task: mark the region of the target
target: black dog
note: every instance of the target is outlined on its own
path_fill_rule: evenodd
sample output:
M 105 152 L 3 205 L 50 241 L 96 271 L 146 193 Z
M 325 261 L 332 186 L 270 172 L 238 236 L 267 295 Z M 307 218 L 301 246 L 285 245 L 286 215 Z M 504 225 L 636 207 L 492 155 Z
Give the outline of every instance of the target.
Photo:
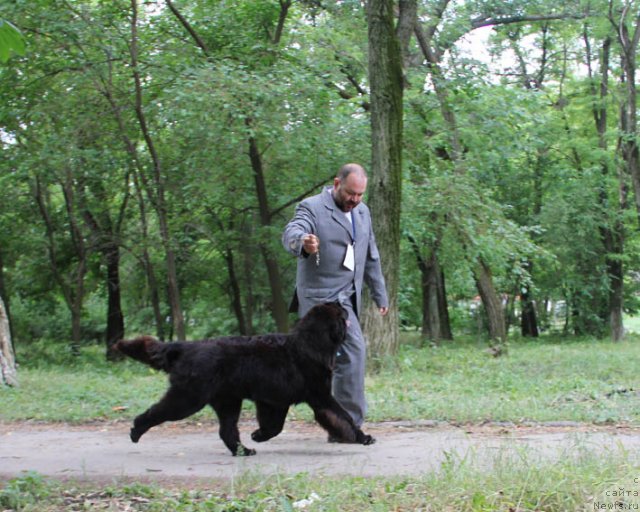
M 315 306 L 303 317 L 290 334 L 275 334 L 229 337 L 193 342 L 162 343 L 148 336 L 116 342 L 115 348 L 124 354 L 170 374 L 170 387 L 162 399 L 136 418 L 130 433 L 131 439 L 135 444 L 148 429 L 164 422 L 183 419 L 197 412 L 209 403 L 218 416 L 220 437 L 233 455 L 255 455 L 255 450 L 242 446 L 237 425 L 243 399 L 253 400 L 256 405 L 259 428 L 252 433 L 252 439 L 257 442 L 267 441 L 281 432 L 290 405 L 305 402 L 313 409 L 316 421 L 338 442 L 368 445 L 376 441 L 371 436 L 363 433 L 331 395 L 332 370 L 336 351 L 345 338 L 347 312 L 337 303 L 328 303 Z

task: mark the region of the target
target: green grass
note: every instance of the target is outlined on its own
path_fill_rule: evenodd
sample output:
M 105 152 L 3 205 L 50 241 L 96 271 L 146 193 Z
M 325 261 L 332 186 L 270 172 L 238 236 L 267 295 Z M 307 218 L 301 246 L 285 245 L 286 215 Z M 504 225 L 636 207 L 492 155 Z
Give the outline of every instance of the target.
M 632 494 L 640 489 L 638 458 L 618 450 L 605 458 L 592 456 L 586 448 L 583 453 L 551 464 L 541 465 L 528 461 L 525 453 L 518 461 L 504 459 L 497 453 L 491 473 L 481 469 L 477 461 L 470 457 L 462 461 L 450 458 L 439 472 L 411 478 L 314 477 L 308 474 L 263 476 L 249 473 L 227 482 L 213 482 L 196 490 L 176 485 L 172 488 L 118 482 L 108 485 L 61 483 L 47 480 L 36 474 L 28 474 L 0 485 L 0 509 L 41 512 L 77 510 L 194 511 L 291 511 L 295 510 L 348 512 L 375 511 L 471 511 L 475 512 L 578 511 L 599 510 L 603 504 L 607 510 L 614 509 L 620 488 L 630 492 L 623 501 L 633 510 L 639 502 Z
M 624 324 L 626 331 L 635 334 L 640 334 L 640 316 L 624 316 Z
M 397 356 L 377 363 L 378 369 L 367 376 L 367 393 L 369 404 L 369 421 L 432 419 L 459 423 L 493 421 L 576 421 L 592 423 L 615 423 L 640 424 L 640 337 L 634 335 L 624 342 L 615 344 L 607 340 L 515 340 L 510 343 L 508 355 L 498 358 L 490 357 L 484 345 L 474 342 L 456 342 L 437 347 L 421 347 L 408 337 Z M 76 358 L 68 354 L 63 346 L 32 344 L 18 349 L 20 387 L 1 389 L 0 421 L 61 421 L 75 423 L 105 420 L 130 419 L 141 412 L 162 395 L 166 387 L 166 376 L 134 361 L 111 364 L 104 361 L 102 348 L 94 346 L 83 347 L 81 356 Z M 292 408 L 289 419 L 311 419 L 311 412 L 305 405 Z M 194 419 L 211 418 L 211 412 L 205 411 Z M 247 414 L 252 414 L 252 405 L 246 404 Z
M 371 420 L 428 418 L 457 422 L 507 421 L 513 422 L 566 420 L 598 423 L 640 423 L 640 376 L 636 362 L 640 360 L 640 340 L 637 336 L 618 344 L 600 340 L 561 341 L 557 339 L 511 342 L 507 357 L 494 358 L 488 355 L 483 345 L 457 343 L 434 348 L 419 348 L 406 344 L 397 357 L 385 362 L 380 372 L 368 378 L 368 391 Z

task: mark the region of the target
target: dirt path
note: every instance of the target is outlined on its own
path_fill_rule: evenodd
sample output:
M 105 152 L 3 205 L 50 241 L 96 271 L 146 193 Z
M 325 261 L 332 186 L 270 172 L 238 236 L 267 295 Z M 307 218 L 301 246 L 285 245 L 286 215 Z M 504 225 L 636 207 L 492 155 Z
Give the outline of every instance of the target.
M 518 457 L 526 446 L 529 460 L 553 460 L 558 457 L 577 456 L 584 452 L 608 454 L 619 450 L 640 450 L 640 430 L 630 428 L 606 428 L 568 424 L 521 427 L 506 425 L 455 427 L 430 422 L 408 423 L 404 422 L 371 424 L 364 429 L 378 439 L 373 446 L 330 444 L 326 442 L 326 434 L 317 425 L 300 422 L 289 422 L 279 436 L 262 445 L 251 442 L 249 435 L 255 426 L 249 423 L 241 425 L 241 435 L 247 446 L 257 448 L 258 454 L 252 457 L 232 457 L 218 438 L 216 425 L 170 424 L 153 429 L 137 444 L 132 444 L 128 437 L 129 425 L 124 423 L 81 426 L 70 426 L 57 424 L 33 425 L 26 423 L 0 424 L 0 480 L 17 476 L 28 470 L 60 480 L 73 479 L 99 480 L 112 479 L 155 481 L 192 481 L 235 478 L 246 472 L 265 474 L 293 474 L 301 472 L 335 476 L 343 474 L 366 476 L 414 475 L 436 470 L 447 460 L 464 457 L 488 469 L 497 457 Z

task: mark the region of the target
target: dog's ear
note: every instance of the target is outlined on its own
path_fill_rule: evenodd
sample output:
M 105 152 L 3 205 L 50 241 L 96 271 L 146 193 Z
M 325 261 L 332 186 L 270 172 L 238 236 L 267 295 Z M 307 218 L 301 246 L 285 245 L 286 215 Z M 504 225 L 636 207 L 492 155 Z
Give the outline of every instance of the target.
M 337 306 L 333 306 L 329 312 L 330 322 L 330 335 L 333 342 L 337 345 L 343 343 L 346 337 L 348 312 L 337 302 Z

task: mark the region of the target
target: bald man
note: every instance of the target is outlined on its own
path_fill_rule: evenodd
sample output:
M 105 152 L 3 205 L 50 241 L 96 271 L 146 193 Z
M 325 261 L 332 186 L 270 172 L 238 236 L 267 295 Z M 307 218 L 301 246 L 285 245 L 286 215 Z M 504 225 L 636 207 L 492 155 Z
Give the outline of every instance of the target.
M 367 284 L 381 315 L 386 315 L 388 311 L 388 300 L 369 209 L 362 201 L 367 185 L 367 173 L 360 164 L 350 163 L 341 167 L 334 179 L 333 187 L 326 188 L 319 194 L 303 200 L 297 207 L 293 218 L 286 226 L 282 239 L 284 247 L 297 258 L 296 290 L 290 309 L 302 316 L 317 303 L 339 300 L 349 313 L 349 325 L 346 339 L 337 354 L 332 387 L 334 397 L 351 416 L 358 427 L 363 424 L 367 409 L 364 388 L 366 353 L 366 345 L 359 322 L 363 283 Z

